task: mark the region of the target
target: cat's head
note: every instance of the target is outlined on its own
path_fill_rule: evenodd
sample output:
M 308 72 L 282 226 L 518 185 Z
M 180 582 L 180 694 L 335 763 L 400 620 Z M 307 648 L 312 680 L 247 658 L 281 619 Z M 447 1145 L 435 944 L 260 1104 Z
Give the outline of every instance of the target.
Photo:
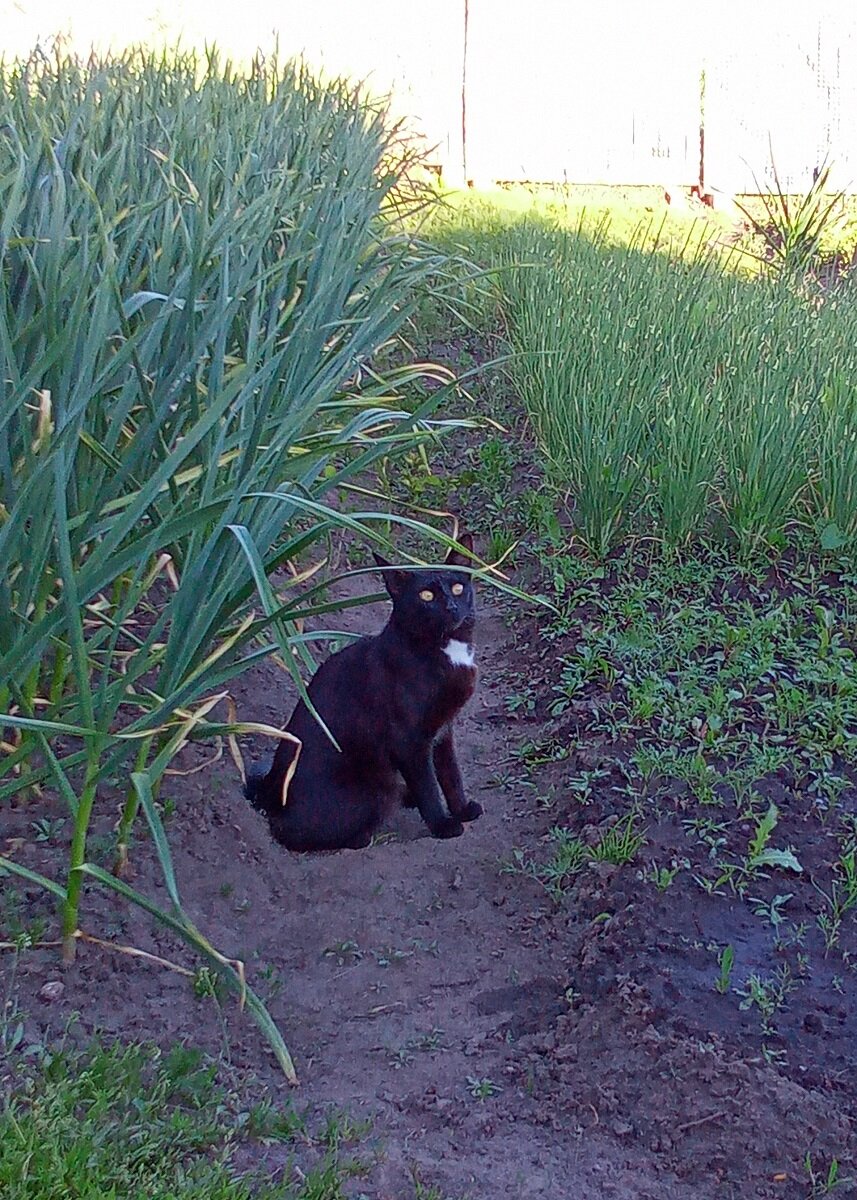
M 419 644 L 443 647 L 451 639 L 472 642 L 475 613 L 475 596 L 472 576 L 462 571 L 428 567 L 415 570 L 398 570 L 376 553 L 373 558 L 382 570 L 384 582 L 393 604 L 393 621 L 401 633 Z M 470 566 L 473 560 L 456 550 L 451 550 L 445 559 L 445 567 Z M 466 534 L 459 537 L 459 543 L 467 552 L 472 552 L 472 538 Z

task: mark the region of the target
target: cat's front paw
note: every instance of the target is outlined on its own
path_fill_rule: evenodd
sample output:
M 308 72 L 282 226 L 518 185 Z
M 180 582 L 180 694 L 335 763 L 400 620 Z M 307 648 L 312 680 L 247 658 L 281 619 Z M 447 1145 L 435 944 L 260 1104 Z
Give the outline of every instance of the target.
M 431 830 L 432 834 L 435 838 L 446 839 L 461 836 L 465 830 L 461 820 L 455 817 L 447 817 Z
M 470 800 L 458 814 L 458 819 L 464 822 L 472 822 L 479 818 L 483 813 L 483 807 L 478 803 Z

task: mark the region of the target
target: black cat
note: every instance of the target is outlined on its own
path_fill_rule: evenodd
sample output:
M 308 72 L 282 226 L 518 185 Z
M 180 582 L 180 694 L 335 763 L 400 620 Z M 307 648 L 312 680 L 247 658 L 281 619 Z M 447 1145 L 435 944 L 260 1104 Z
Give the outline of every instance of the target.
M 307 694 L 342 750 L 337 751 L 302 700 L 297 705 L 286 729 L 303 743 L 283 806 L 283 783 L 296 751 L 295 744 L 282 740 L 267 775 L 248 778 L 246 794 L 253 805 L 267 816 L 273 837 L 290 849 L 302 851 L 365 847 L 387 814 L 400 802 L 417 808 L 434 836 L 447 839 L 463 833 L 463 823 L 477 819 L 482 806 L 466 798 L 453 744 L 453 720 L 474 692 L 476 681 L 473 642 L 475 614 L 474 588 L 468 573 L 437 569 L 399 570 L 375 554 L 394 608 L 387 624 L 377 637 L 364 637 L 329 658 L 314 675 Z M 470 560 L 453 550 L 445 564 L 462 567 Z M 471 551 L 473 541 L 464 535 L 459 544 Z

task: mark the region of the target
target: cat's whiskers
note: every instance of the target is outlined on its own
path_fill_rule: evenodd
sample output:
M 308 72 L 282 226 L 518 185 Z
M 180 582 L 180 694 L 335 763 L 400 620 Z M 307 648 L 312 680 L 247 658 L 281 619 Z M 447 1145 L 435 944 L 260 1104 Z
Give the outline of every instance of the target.
M 450 639 L 447 644 L 443 649 L 443 653 L 447 656 L 453 665 L 458 666 L 473 667 L 475 662 L 474 650 L 472 646 L 460 640 Z

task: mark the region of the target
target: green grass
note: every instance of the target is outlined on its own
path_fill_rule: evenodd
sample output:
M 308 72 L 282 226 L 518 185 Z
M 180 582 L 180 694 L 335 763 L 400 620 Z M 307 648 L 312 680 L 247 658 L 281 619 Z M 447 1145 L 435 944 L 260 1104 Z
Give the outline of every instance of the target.
M 336 1150 L 352 1136 L 332 1136 L 340 1127 L 332 1124 L 315 1154 L 317 1161 L 298 1185 L 288 1168 L 279 1180 L 236 1174 L 231 1165 L 237 1148 L 276 1144 L 306 1146 L 311 1140 L 300 1117 L 288 1103 L 278 1108 L 265 1101 L 252 1103 L 217 1083 L 215 1066 L 206 1063 L 198 1052 L 181 1047 L 166 1052 L 140 1045 L 121 1047 L 116 1045 L 75 1052 L 45 1053 L 37 1069 L 20 1068 L 11 1096 L 0 1109 L 0 1192 L 6 1200 L 100 1200 L 114 1196 L 123 1200 L 273 1200 L 340 1200 L 343 1182 L 356 1166 Z
M 642 230 L 646 249 L 678 250 L 702 236 L 714 239 L 727 233 L 732 227 L 731 217 L 709 210 L 689 210 L 666 205 L 662 188 L 654 187 L 511 185 L 503 188 L 470 190 L 443 194 L 444 206 L 432 212 L 428 227 L 429 236 L 447 249 L 482 259 L 499 235 L 531 219 L 571 231 L 580 230 L 591 237 L 600 232 L 612 245 L 639 244 Z

